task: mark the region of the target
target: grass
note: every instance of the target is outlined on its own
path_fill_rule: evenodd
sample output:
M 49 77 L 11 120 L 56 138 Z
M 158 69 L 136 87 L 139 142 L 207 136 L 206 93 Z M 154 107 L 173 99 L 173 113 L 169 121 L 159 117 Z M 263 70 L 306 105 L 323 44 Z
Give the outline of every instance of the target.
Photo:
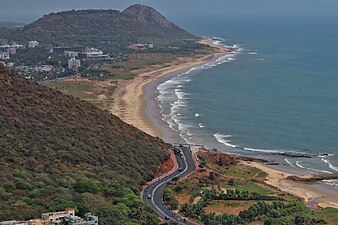
M 244 191 L 255 192 L 262 195 L 270 195 L 276 193 L 268 189 L 263 187 L 262 185 L 258 185 L 258 184 L 251 182 L 247 182 L 249 183 L 235 185 L 233 186 L 227 185 L 223 185 L 224 188 L 229 189 L 239 189 L 237 190 Z
M 265 173 L 257 168 L 248 166 L 240 163 L 239 164 L 226 167 L 220 167 L 220 169 L 223 174 L 231 177 L 249 179 L 254 179 L 263 178 L 267 175 Z
M 167 63 L 172 61 L 176 59 L 175 58 L 174 55 L 170 54 L 154 54 L 142 53 L 144 54 L 139 54 L 131 55 L 129 59 L 125 61 L 117 62 L 110 63 L 101 65 L 100 69 L 107 72 L 111 73 L 114 76 L 121 76 L 118 78 L 123 79 L 125 79 L 125 76 L 136 73 L 134 72 L 141 69 L 146 69 L 150 67 L 159 66 L 163 66 Z
M 248 208 L 252 205 L 256 203 L 256 201 L 231 201 L 219 200 L 217 201 L 213 201 L 206 207 L 205 208 L 206 212 L 213 212 L 217 214 L 225 214 L 223 213 L 238 215 L 240 211 L 242 211 Z
M 114 91 L 116 87 L 108 82 L 88 81 L 57 81 L 51 82 L 46 84 L 46 86 L 59 90 L 64 93 L 81 99 L 89 102 L 104 110 L 110 110 L 114 102 L 113 95 Z
M 54 88 L 63 92 L 69 95 L 71 95 L 77 97 L 81 99 L 92 98 L 93 93 L 90 93 L 93 91 L 94 83 L 86 82 L 70 82 L 56 81 L 54 82 L 50 82 L 46 84 L 47 87 Z
M 338 209 L 332 208 L 327 208 L 319 212 L 314 213 L 315 217 L 318 218 L 327 220 L 329 223 L 330 224 L 334 225 L 338 225 Z

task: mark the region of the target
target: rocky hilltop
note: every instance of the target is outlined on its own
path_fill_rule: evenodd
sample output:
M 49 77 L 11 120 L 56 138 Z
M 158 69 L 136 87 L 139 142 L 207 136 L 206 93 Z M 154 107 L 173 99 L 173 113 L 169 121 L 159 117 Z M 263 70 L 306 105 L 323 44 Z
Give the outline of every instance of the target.
M 100 42 L 108 41 L 126 44 L 142 40 L 169 39 L 195 39 L 196 37 L 183 29 L 172 23 L 154 9 L 148 6 L 138 4 L 131 6 L 122 12 L 115 10 L 76 10 L 54 13 L 47 15 L 28 25 L 10 32 L 6 31 L 0 32 L 0 36 L 4 36 L 11 40 L 22 41 L 36 40 L 44 44 L 52 44 L 56 42 L 62 42 L 71 45 L 85 45 L 92 42 Z

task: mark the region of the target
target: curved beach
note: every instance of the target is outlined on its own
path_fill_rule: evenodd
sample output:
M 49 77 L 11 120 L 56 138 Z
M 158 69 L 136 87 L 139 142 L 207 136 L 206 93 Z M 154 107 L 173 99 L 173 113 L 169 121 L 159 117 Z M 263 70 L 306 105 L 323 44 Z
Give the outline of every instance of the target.
M 176 143 L 185 143 L 185 141 L 179 134 L 169 127 L 168 123 L 162 120 L 161 109 L 156 98 L 158 95 L 157 87 L 162 83 L 180 73 L 187 71 L 192 68 L 212 61 L 221 56 L 226 54 L 230 50 L 222 48 L 216 44 L 211 44 L 210 39 L 206 39 L 202 42 L 218 49 L 216 52 L 197 59 L 192 57 L 179 59 L 170 65 L 148 72 L 139 74 L 134 80 L 124 80 L 120 82 L 114 95 L 115 103 L 111 111 L 113 113 L 126 122 L 136 127 L 153 136 L 161 138 L 167 142 Z M 290 168 L 274 167 L 270 167 L 262 163 L 251 163 L 250 165 L 258 168 L 269 174 L 265 183 L 279 189 L 282 191 L 293 195 L 304 200 L 308 205 L 325 208 L 330 207 L 338 208 L 338 198 L 332 190 L 320 184 L 314 184 L 294 182 L 286 179 L 289 175 L 300 175 L 299 171 Z

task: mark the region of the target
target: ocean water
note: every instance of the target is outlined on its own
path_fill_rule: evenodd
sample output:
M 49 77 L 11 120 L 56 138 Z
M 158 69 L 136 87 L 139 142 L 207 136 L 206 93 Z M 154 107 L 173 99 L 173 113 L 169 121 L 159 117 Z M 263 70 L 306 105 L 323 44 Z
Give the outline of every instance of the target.
M 277 156 L 282 159 L 285 165 L 305 171 L 331 173 L 338 171 L 338 16 L 290 16 L 250 17 L 242 18 L 234 16 L 230 18 L 220 15 L 201 19 L 185 20 L 185 26 L 195 33 L 207 36 L 213 35 L 224 39 L 222 43 L 235 48 L 232 53 L 209 63 L 178 74 L 158 86 L 158 99 L 162 112 L 162 118 L 190 144 L 200 144 L 226 152 L 253 155 L 262 155 Z M 329 181 L 332 185 L 336 185 L 334 181 Z M 201 22 L 197 27 L 196 21 Z

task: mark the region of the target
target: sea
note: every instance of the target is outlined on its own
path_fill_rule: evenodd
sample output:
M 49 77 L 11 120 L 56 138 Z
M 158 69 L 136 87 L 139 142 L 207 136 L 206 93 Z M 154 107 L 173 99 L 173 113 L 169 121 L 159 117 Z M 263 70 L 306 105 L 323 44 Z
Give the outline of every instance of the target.
M 157 88 L 158 93 L 156 98 L 161 109 L 161 118 L 188 143 L 202 145 L 225 152 L 267 158 L 277 161 L 280 167 L 301 171 L 305 173 L 334 173 L 338 171 L 338 15 L 271 15 L 267 18 L 263 16 L 219 15 L 190 18 L 182 18 L 176 22 L 192 32 L 201 36 L 215 37 L 213 42 L 222 44 L 226 47 L 231 48 L 232 52 L 205 64 L 182 71 L 162 81 Z M 328 180 L 323 182 L 338 190 L 338 180 Z

